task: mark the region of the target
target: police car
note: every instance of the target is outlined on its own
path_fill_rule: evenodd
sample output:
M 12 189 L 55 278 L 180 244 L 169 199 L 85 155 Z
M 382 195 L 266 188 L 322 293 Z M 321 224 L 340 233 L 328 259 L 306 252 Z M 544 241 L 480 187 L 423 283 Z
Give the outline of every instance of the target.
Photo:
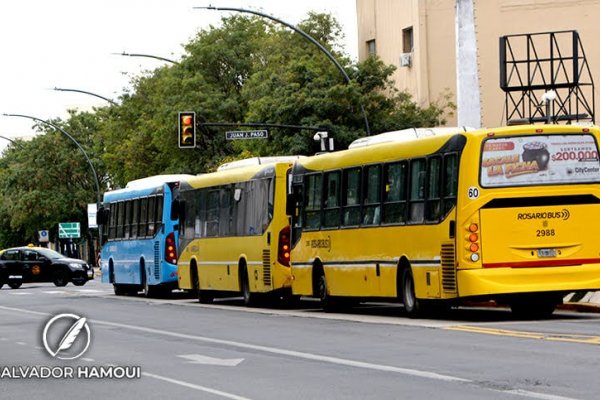
M 23 247 L 11 248 L 0 251 L 0 289 L 5 284 L 14 289 L 18 288 L 24 283 L 52 282 L 57 286 L 64 286 L 71 282 L 77 286 L 82 286 L 89 280 L 93 279 L 94 275 L 93 267 L 84 261 L 79 259 L 68 258 L 57 252 L 46 248 L 25 246 Z

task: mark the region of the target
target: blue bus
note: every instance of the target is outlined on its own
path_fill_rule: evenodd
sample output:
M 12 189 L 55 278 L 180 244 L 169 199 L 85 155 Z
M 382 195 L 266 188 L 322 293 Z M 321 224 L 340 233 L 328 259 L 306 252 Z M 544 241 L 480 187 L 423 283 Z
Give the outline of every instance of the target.
M 179 217 L 174 201 L 180 182 L 189 179 L 193 175 L 158 175 L 129 182 L 125 188 L 106 192 L 104 197 L 101 221 L 104 227 L 106 239 L 100 254 L 100 262 L 102 274 L 102 283 L 112 283 L 116 295 L 136 294 L 141 290 L 146 297 L 157 296 L 177 288 L 178 284 L 177 270 Z

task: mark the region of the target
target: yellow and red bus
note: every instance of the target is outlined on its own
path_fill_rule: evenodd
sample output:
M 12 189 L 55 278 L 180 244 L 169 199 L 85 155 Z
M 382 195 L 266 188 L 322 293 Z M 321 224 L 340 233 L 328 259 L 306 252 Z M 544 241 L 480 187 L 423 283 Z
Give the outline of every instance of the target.
M 245 304 L 249 306 L 270 294 L 272 299 L 291 299 L 290 248 L 290 228 L 285 206 L 289 173 L 296 157 L 273 157 L 242 160 L 221 166 L 217 172 L 200 175 L 183 183 L 180 188 L 180 256 L 178 262 L 179 288 L 197 291 L 200 303 L 211 303 L 216 296 L 230 296 L 241 292 Z
M 511 306 L 514 313 L 525 316 L 549 316 L 569 291 L 600 289 L 600 166 L 598 155 L 599 128 L 557 125 L 524 125 L 466 131 L 458 128 L 416 129 L 392 132 L 356 140 L 348 150 L 301 159 L 295 163 L 290 197 L 292 220 L 292 286 L 294 294 L 319 297 L 325 309 L 331 308 L 341 299 L 395 298 L 402 302 L 407 313 L 413 317 L 434 306 L 447 306 L 464 299 L 492 299 Z

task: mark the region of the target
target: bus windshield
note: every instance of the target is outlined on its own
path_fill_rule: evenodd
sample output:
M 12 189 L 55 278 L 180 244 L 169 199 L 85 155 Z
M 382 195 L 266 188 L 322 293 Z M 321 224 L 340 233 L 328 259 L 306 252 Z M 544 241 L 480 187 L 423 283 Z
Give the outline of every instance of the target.
M 490 138 L 483 142 L 480 172 L 480 182 L 482 187 L 495 187 L 549 185 L 580 183 L 593 183 L 600 182 L 600 168 L 597 143 L 592 135 L 588 134 L 560 135 L 519 136 Z

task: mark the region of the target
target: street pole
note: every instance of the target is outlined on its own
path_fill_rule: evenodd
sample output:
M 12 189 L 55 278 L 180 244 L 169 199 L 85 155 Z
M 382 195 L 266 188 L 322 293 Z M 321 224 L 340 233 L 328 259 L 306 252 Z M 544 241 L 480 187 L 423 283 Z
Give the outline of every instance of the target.
M 0 135 L 0 138 L 4 139 L 10 142 L 12 143 L 10 144 L 15 144 L 15 141 L 12 139 L 5 136 Z
M 167 62 L 172 64 L 179 65 L 179 62 L 163 57 L 147 54 L 133 53 L 129 53 L 123 52 L 121 53 L 112 53 L 115 55 L 127 56 L 134 57 L 142 57 L 151 58 Z
M 196 9 L 204 9 L 222 11 L 232 11 L 244 13 L 248 13 L 272 20 L 285 26 L 291 29 L 302 36 L 321 50 L 333 63 L 343 76 L 346 84 L 349 84 L 351 80 L 344 69 L 330 52 L 315 39 L 299 28 L 273 16 L 267 14 L 252 10 L 240 8 L 206 6 L 208 7 L 193 7 Z M 364 108 L 361 102 L 360 106 L 364 121 L 367 134 L 370 137 L 370 128 L 368 119 Z
M 100 95 L 87 91 L 76 89 L 62 88 L 54 87 L 53 90 L 57 91 L 74 92 L 81 93 L 93 96 L 104 100 L 110 103 L 111 105 L 118 106 L 118 103 L 110 99 Z
M 19 114 L 12 114 L 4 113 L 3 116 L 13 117 L 17 117 L 30 119 L 41 123 L 51 127 L 57 130 L 63 134 L 71 140 L 79 149 L 83 154 L 92 172 L 95 182 L 97 198 L 97 213 L 100 209 L 101 203 L 101 195 L 99 181 L 97 173 L 95 168 L 86 152 L 76 139 L 62 128 L 48 121 L 35 117 L 27 115 Z M 98 224 L 99 241 L 100 247 L 102 244 L 102 224 Z

